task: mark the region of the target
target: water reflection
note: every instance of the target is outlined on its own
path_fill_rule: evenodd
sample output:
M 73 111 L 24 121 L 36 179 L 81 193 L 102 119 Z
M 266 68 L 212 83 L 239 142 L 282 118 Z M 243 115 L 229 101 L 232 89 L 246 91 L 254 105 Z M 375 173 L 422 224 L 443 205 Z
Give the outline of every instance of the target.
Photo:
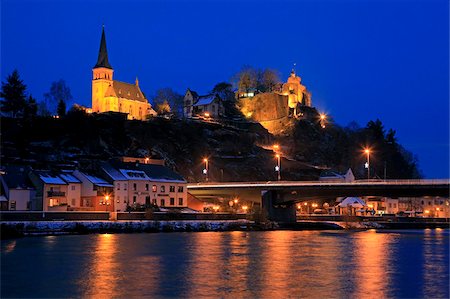
M 448 282 L 449 230 L 444 230 L 390 232 L 370 231 L 351 232 L 347 231 L 283 231 L 261 232 L 216 232 L 194 233 L 97 235 L 24 238 L 2 244 L 2 297 L 41 297 L 150 298 L 172 297 L 193 298 L 335 298 L 448 297 Z M 58 281 L 57 287 L 48 281 Z M 23 288 L 24 282 L 28 283 L 27 288 Z
M 354 296 L 357 298 L 362 298 L 366 297 L 371 298 L 384 298 L 388 297 L 386 291 L 390 283 L 389 271 L 390 265 L 389 258 L 391 255 L 391 251 L 390 244 L 392 239 L 389 234 L 378 233 L 374 230 L 369 230 L 363 234 L 358 233 L 355 239 L 356 251 L 357 254 L 350 253 L 357 263 L 355 268 L 356 283 L 356 287 Z
M 445 234 L 445 230 L 439 229 L 432 230 L 427 228 L 424 233 L 423 252 L 424 269 L 423 274 L 424 274 L 423 281 L 423 287 L 424 297 L 428 294 L 435 294 L 435 298 L 448 298 L 449 292 L 448 286 L 449 278 L 449 255 L 448 248 L 446 251 L 444 245 L 449 242 L 448 235 Z M 447 287 L 445 288 L 441 286 L 447 282 Z
M 98 234 L 96 238 L 92 252 L 86 252 L 86 254 L 92 255 L 91 263 L 87 272 L 87 277 L 81 277 L 83 287 L 84 285 L 84 292 L 83 297 L 102 298 L 108 298 L 117 297 L 117 281 L 118 277 L 117 272 L 119 266 L 116 261 L 117 241 L 118 235 L 106 234 Z
M 187 293 L 187 296 L 191 298 L 206 297 L 216 294 L 222 288 L 224 284 L 226 285 L 222 279 L 223 273 L 226 277 L 226 271 L 224 271 L 224 266 L 227 262 L 223 252 L 224 247 L 222 244 L 225 234 L 207 232 L 205 233 L 197 233 L 192 235 L 191 260 L 189 263 L 191 269 L 187 275 L 185 283 L 189 286 Z
M 5 253 L 9 253 L 13 252 L 16 246 L 16 240 L 10 240 L 12 241 L 7 241 L 4 245 L 3 252 Z

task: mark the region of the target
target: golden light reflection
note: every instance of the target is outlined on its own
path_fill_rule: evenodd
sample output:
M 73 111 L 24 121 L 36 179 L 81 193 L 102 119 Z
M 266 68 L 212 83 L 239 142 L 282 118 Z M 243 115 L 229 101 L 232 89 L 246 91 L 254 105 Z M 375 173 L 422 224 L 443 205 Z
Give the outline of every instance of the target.
M 271 232 L 267 232 L 267 240 L 265 240 L 266 247 L 262 254 L 261 259 L 263 262 L 261 272 L 266 274 L 261 283 L 261 296 L 256 297 L 277 298 L 287 298 L 291 296 L 289 285 L 293 278 L 289 270 L 290 268 L 291 256 L 296 254 L 290 254 L 290 247 L 292 239 L 292 231 L 273 231 Z
M 392 255 L 391 248 L 391 243 L 393 239 L 393 235 L 385 233 L 378 233 L 374 230 L 370 230 L 360 234 L 355 234 L 355 245 L 358 255 L 353 257 L 357 262 L 357 282 L 354 297 L 357 298 L 386 298 L 388 294 L 386 294 L 391 278 L 388 276 L 390 263 L 389 259 Z
M 224 247 L 217 244 L 221 244 L 225 235 L 222 233 L 206 232 L 192 234 L 192 244 L 191 250 L 192 260 L 191 269 L 189 277 L 189 287 L 187 297 L 192 298 L 211 297 L 213 294 L 209 291 L 217 290 L 223 286 L 222 282 L 224 269 L 223 269 L 225 261 L 223 258 L 223 253 Z M 217 298 L 221 296 L 218 294 L 214 294 Z
M 16 240 L 12 240 L 12 241 L 7 242 L 5 246 L 4 253 L 9 253 L 13 252 L 16 246 L 17 241 Z
M 116 297 L 118 293 L 116 288 L 118 276 L 117 271 L 118 264 L 115 259 L 117 247 L 117 235 L 111 234 L 100 234 L 96 236 L 96 242 L 95 244 L 92 265 L 91 264 L 92 270 L 87 272 L 91 274 L 88 278 L 87 286 L 83 297 L 104 298 L 109 298 Z

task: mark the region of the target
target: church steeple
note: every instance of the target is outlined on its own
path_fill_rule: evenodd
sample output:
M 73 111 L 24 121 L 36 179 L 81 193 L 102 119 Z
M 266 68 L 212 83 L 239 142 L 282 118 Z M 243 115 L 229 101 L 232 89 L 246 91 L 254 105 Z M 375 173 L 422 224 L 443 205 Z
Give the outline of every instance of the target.
M 112 69 L 112 66 L 109 64 L 107 52 L 106 41 L 104 27 L 103 25 L 102 29 L 102 33 L 100 46 L 97 63 L 96 64 L 94 67 L 94 68 L 98 68 L 102 67 Z

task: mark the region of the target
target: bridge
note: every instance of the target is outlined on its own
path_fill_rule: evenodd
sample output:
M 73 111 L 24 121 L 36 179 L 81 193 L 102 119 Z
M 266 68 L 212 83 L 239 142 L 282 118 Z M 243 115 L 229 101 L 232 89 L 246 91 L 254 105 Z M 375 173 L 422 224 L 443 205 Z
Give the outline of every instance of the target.
M 269 220 L 288 222 L 295 221 L 295 203 L 307 200 L 318 200 L 328 198 L 355 196 L 372 196 L 397 197 L 423 197 L 427 196 L 436 197 L 449 197 L 450 189 L 450 179 L 440 179 L 438 180 L 362 180 L 350 182 L 299 181 L 239 182 L 204 183 L 188 184 L 187 188 L 189 193 L 203 200 L 212 200 L 220 198 L 231 198 L 238 197 L 245 200 L 260 203 Z

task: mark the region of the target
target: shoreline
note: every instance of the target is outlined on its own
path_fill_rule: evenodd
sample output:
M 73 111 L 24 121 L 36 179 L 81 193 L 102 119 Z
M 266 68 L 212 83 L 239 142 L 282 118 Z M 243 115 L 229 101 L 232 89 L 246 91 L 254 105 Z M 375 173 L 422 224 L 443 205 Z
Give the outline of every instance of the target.
M 283 230 L 356 230 L 379 229 L 430 229 L 439 228 L 450 229 L 449 223 L 435 222 L 347 222 L 321 221 L 298 221 L 295 223 L 277 223 L 273 222 L 261 223 L 256 223 L 253 221 L 241 219 L 242 220 L 210 220 L 206 221 L 192 220 L 166 220 L 162 221 L 152 220 L 89 221 L 16 221 L 0 222 L 1 230 L 1 239 L 34 236 L 59 235 L 86 234 L 111 233 L 153 233 L 176 232 L 204 232 L 211 231 L 215 232 L 232 231 L 260 231 Z

